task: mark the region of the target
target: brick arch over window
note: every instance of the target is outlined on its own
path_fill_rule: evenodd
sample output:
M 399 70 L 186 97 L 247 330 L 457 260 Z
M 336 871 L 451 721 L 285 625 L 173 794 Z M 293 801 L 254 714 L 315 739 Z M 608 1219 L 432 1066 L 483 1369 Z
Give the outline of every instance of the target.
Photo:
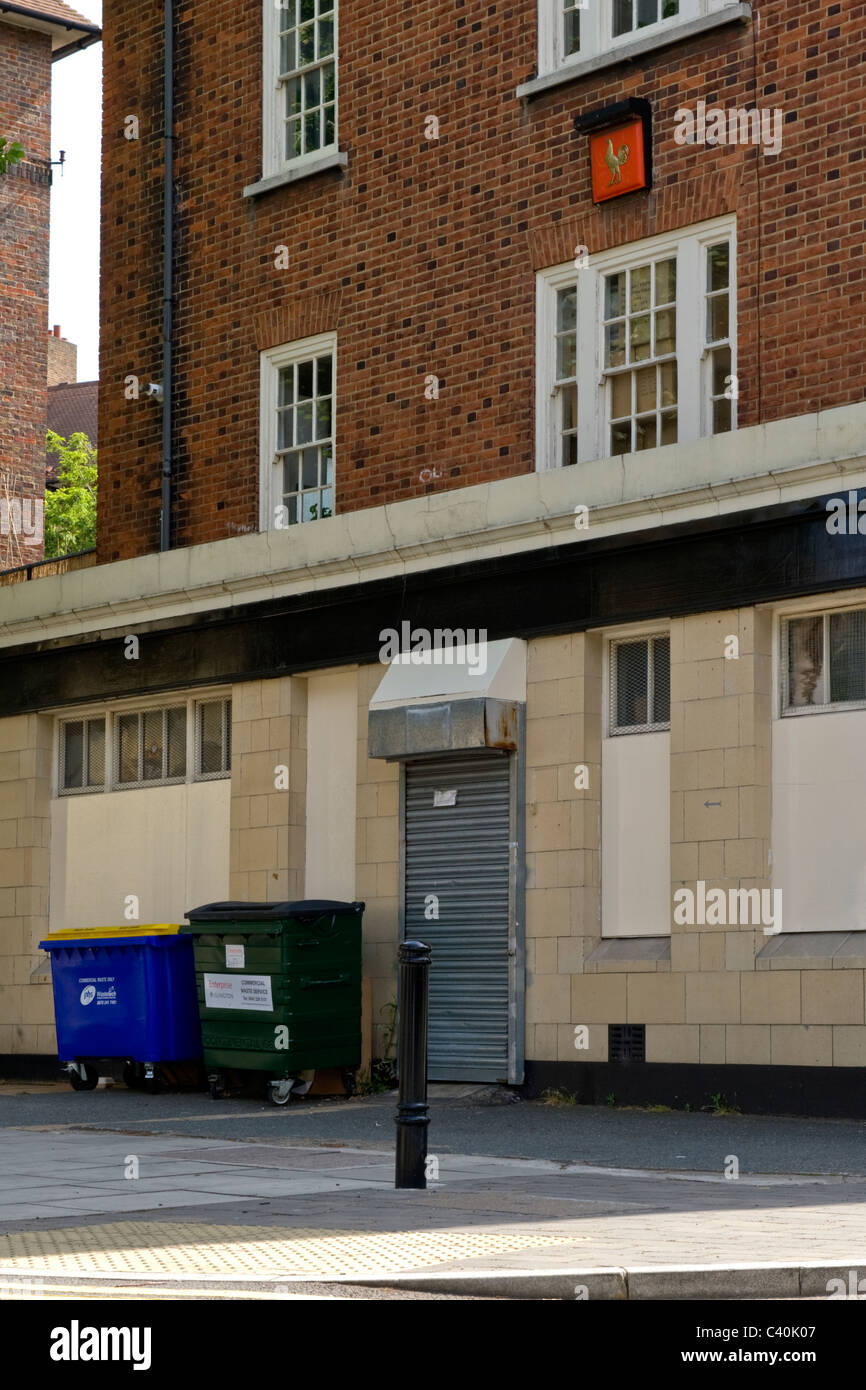
M 590 254 L 638 241 L 737 211 L 740 197 L 741 163 L 725 171 L 714 171 L 697 178 L 654 189 L 644 197 L 636 195 L 623 207 L 615 201 L 595 208 L 586 217 L 528 230 L 528 243 L 533 269 L 540 270 L 571 261 L 575 256 L 577 247 L 586 246 Z
M 254 329 L 257 348 L 263 351 L 285 344 L 331 332 L 336 332 L 339 326 L 342 290 L 299 296 L 254 315 Z

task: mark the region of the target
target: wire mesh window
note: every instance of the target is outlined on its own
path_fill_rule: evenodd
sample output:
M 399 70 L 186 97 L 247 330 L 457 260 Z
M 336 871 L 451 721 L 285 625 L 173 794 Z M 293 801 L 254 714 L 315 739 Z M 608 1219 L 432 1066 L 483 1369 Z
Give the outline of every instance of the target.
M 60 765 L 59 788 L 61 794 L 99 790 L 104 790 L 106 779 L 106 718 L 87 719 L 65 721 L 60 727 Z
M 334 145 L 336 141 L 336 68 L 335 45 L 336 0 L 279 0 L 279 85 L 283 92 L 284 154 L 287 161 Z
M 679 0 L 613 0 L 613 18 L 612 31 L 613 37 L 618 37 L 679 15 Z
M 224 699 L 198 703 L 196 707 L 196 781 L 229 775 L 231 766 L 231 700 Z
M 186 705 L 118 714 L 115 718 L 115 779 L 117 787 L 130 787 L 181 781 L 186 779 Z
M 866 702 L 866 609 L 855 609 L 794 618 L 784 621 L 782 628 L 782 715 L 845 707 L 862 707 Z
M 279 370 L 277 409 L 277 445 L 275 465 L 282 473 L 281 501 L 288 525 L 332 516 L 334 507 L 333 382 L 334 374 L 333 353 L 326 353 L 310 359 L 293 363 Z
M 670 727 L 670 638 L 666 635 L 656 635 L 641 639 L 626 639 L 612 643 L 610 649 L 610 734 L 618 734 L 664 730 Z
M 678 441 L 678 398 L 676 344 L 676 256 L 657 261 L 606 275 L 604 287 L 604 370 L 608 385 L 610 430 L 609 451 L 612 456 L 648 449 Z

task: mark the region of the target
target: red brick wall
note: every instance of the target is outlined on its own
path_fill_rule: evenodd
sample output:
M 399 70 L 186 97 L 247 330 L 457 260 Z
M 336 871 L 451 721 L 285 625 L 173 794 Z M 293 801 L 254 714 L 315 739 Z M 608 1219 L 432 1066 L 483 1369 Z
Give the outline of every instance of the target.
M 25 147 L 25 160 L 0 177 L 0 501 L 32 499 L 44 497 L 47 396 L 47 355 L 50 119 L 51 37 L 0 22 L 0 135 Z M 21 533 L 14 534 L 0 505 L 0 570 L 41 559 L 43 543 Z
M 340 148 L 349 152 L 347 171 L 326 173 L 248 201 L 241 190 L 261 173 L 261 6 L 258 0 L 186 0 L 178 35 L 176 401 L 177 421 L 174 544 L 195 544 L 258 528 L 258 343 L 277 326 L 316 322 L 330 313 L 338 332 L 337 509 L 344 511 L 525 472 L 533 469 L 534 269 L 572 257 L 577 243 L 598 250 L 734 209 L 738 220 L 739 422 L 748 425 L 861 400 L 864 393 L 863 299 L 864 5 L 762 3 L 759 25 L 730 26 L 521 102 L 513 94 L 536 66 L 536 0 L 468 4 L 461 0 L 352 0 L 340 16 Z M 160 373 L 161 2 L 114 0 L 106 15 L 100 526 L 100 557 L 105 560 L 151 551 L 158 543 L 160 417 L 152 401 L 124 402 L 123 377 Z M 573 116 L 631 95 L 648 97 L 654 112 L 654 190 L 593 208 L 585 138 L 573 134 Z M 710 105 L 783 108 L 783 153 L 771 158 L 751 147 L 677 146 L 673 112 L 701 98 Z M 123 116 L 141 115 L 142 140 L 123 140 Z M 290 246 L 291 270 L 274 270 L 274 247 Z M 424 140 L 424 117 L 439 116 L 440 141 Z M 426 374 L 440 377 L 440 399 L 424 400 Z M 422 485 L 418 473 L 435 462 L 442 480 Z

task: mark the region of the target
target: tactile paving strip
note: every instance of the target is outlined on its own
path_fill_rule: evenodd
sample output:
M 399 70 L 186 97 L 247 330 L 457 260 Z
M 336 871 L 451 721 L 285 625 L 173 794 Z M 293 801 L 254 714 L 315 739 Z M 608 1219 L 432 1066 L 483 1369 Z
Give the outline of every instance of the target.
M 443 1230 L 380 1232 L 280 1227 L 222 1226 L 190 1223 L 122 1222 L 85 1227 L 12 1232 L 0 1236 L 0 1270 L 74 1274 L 106 1273 L 149 1276 L 254 1276 L 259 1277 L 376 1275 L 542 1247 L 575 1244 L 574 1238 L 514 1229 L 492 1230 Z

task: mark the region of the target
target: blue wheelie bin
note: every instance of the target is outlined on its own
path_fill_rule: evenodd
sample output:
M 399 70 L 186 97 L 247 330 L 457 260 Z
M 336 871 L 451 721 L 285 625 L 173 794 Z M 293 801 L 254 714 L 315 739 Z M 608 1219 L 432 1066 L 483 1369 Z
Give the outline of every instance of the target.
M 47 936 L 39 945 L 50 955 L 59 1057 L 75 1090 L 93 1090 L 101 1075 L 120 1076 L 131 1088 L 157 1089 L 160 1063 L 198 1062 L 202 1053 L 192 941 L 176 924 L 153 925 L 75 929 Z

